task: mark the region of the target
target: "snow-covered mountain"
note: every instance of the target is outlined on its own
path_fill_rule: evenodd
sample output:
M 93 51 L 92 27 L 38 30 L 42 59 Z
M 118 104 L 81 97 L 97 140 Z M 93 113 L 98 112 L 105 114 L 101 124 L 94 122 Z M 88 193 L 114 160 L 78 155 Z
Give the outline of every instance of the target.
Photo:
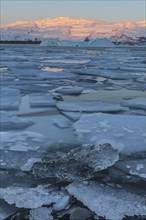
M 64 17 L 59 17 L 57 18 L 47 18 L 31 22 L 29 21 L 18 21 L 14 23 L 3 26 L 0 27 L 1 35 L 1 40 L 8 40 L 25 41 L 29 40 L 36 41 L 40 41 L 45 38 L 55 38 L 73 40 L 87 40 L 93 38 L 109 38 L 113 41 L 118 43 L 119 42 L 137 42 L 146 40 L 146 21 L 134 22 L 108 22 L 99 20 L 91 19 L 72 18 Z

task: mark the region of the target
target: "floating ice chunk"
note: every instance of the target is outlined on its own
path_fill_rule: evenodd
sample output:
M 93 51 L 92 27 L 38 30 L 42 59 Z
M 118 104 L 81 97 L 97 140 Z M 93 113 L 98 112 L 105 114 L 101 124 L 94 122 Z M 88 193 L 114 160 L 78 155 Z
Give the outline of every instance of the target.
M 41 162 L 38 162 L 34 164 L 32 168 L 32 172 L 35 177 L 40 178 L 54 177 L 60 180 L 61 181 L 68 181 L 79 180 L 88 179 L 93 177 L 96 176 L 98 171 L 106 169 L 108 167 L 113 165 L 119 158 L 118 152 L 112 148 L 110 144 L 96 145 L 88 145 L 88 144 L 76 148 L 71 150 L 67 153 L 63 155 L 63 156 L 56 159 L 46 159 Z
M 88 46 L 86 47 L 115 47 L 114 43 L 112 43 L 112 41 L 106 38 L 96 38 L 98 39 L 93 39 L 88 42 L 87 44 Z
M 30 212 L 29 219 L 32 220 L 53 220 L 53 216 L 51 214 L 52 210 L 51 208 L 41 207 L 39 208 L 30 210 Z
M 40 148 L 44 143 L 47 139 L 46 137 L 38 133 L 27 131 L 24 131 L 20 132 L 0 132 L 1 148 L 1 149 L 7 149 L 17 151 L 21 151 L 36 150 Z
M 56 106 L 56 102 L 52 97 L 50 94 L 33 94 L 29 96 L 30 99 L 29 103 L 30 101 L 30 107 L 36 108 L 39 107 L 39 108 L 44 107 L 48 107 L 46 108 L 50 107 L 54 107 Z
M 94 113 L 96 114 L 86 114 L 81 116 L 79 120 L 75 122 L 74 127 L 79 138 L 79 140 L 85 143 L 99 144 L 107 142 L 112 144 L 113 147 L 125 153 L 129 153 L 141 151 L 145 151 L 145 136 L 143 135 L 145 132 L 145 118 L 144 116 L 122 115 L 115 115 L 99 113 Z M 83 130 L 87 129 L 91 131 L 88 133 L 84 133 Z
M 68 200 L 69 198 L 69 196 L 64 194 L 62 191 L 50 191 L 53 189 L 48 189 L 42 186 L 38 186 L 35 188 L 30 188 L 12 187 L 2 188 L 0 191 L 0 198 L 4 199 L 7 203 L 11 204 L 15 204 L 16 207 L 21 208 L 30 208 L 30 209 L 42 207 L 42 205 L 49 205 L 54 203 L 55 205 L 60 200 L 67 196 Z
M 93 211 L 99 216 L 105 216 L 107 219 L 112 220 L 119 220 L 124 219 L 125 215 L 129 216 L 140 215 L 146 215 L 145 198 L 136 194 L 133 194 L 123 189 L 113 188 L 114 187 L 104 186 L 97 183 L 91 182 L 87 185 L 88 184 L 73 183 L 66 187 L 69 193 L 74 196 L 92 211 Z
M 67 195 L 63 194 L 64 195 L 57 200 L 59 201 L 55 201 L 57 202 L 53 205 L 53 209 L 57 211 L 64 210 L 65 208 L 69 203 L 69 198 L 71 198 Z
M 111 166 L 110 171 L 113 174 L 112 169 L 117 169 L 119 172 L 120 175 L 120 170 L 123 174 L 122 175 L 122 178 L 127 176 L 128 173 L 130 177 L 132 175 L 136 176 L 136 178 L 137 182 L 139 178 L 139 180 L 143 179 L 141 180 L 146 180 L 146 160 L 145 158 L 141 159 L 139 158 L 135 159 L 134 157 L 132 158 L 128 158 L 121 161 L 119 161 L 115 164 L 113 168 Z M 133 177 L 132 177 L 133 179 L 135 178 Z M 138 158 L 138 155 L 137 156 Z
M 3 88 L 1 89 L 0 90 L 0 109 L 3 110 L 15 110 L 19 109 L 21 99 L 20 90 L 17 89 Z
M 30 120 L 26 119 L 22 119 L 16 116 L 14 116 L 4 111 L 0 111 L 0 117 L 1 131 L 12 130 L 23 129 L 28 127 L 34 124 L 34 122 Z
M 121 105 L 126 107 L 140 109 L 146 110 L 146 99 L 142 97 L 137 97 L 139 98 L 135 98 L 127 100 L 121 102 Z
M 118 112 L 124 110 L 125 110 L 125 109 L 121 107 L 121 106 L 117 104 L 113 104 L 100 102 L 91 101 L 87 102 L 88 101 L 84 102 L 58 102 L 56 106 L 57 106 L 57 108 L 61 111 L 80 112 Z
M 77 121 L 80 117 L 82 114 L 83 113 L 77 112 L 72 112 L 62 111 L 61 113 L 68 118 L 73 121 Z
M 41 158 L 29 158 L 27 161 L 21 168 L 22 171 L 30 171 L 34 163 L 42 161 L 41 160 Z
M 37 75 L 43 79 L 48 79 L 53 80 L 58 79 L 56 80 L 65 79 L 76 79 L 77 76 L 75 74 L 68 72 L 59 71 L 57 72 L 50 71 L 46 72 L 43 72 Z
M 122 70 L 127 71 L 137 72 L 141 72 L 145 73 L 146 69 L 145 67 L 136 67 L 138 68 L 134 67 L 135 68 L 132 67 L 124 66 L 119 68 Z
M 68 119 L 64 117 L 59 117 L 61 118 L 57 118 L 52 120 L 54 125 L 55 125 L 60 128 L 67 128 L 71 127 L 71 123 L 69 119 L 68 121 Z
M 61 87 L 54 90 L 55 92 L 68 95 L 78 95 L 83 91 L 83 87 L 69 87 L 65 86 L 67 87 Z

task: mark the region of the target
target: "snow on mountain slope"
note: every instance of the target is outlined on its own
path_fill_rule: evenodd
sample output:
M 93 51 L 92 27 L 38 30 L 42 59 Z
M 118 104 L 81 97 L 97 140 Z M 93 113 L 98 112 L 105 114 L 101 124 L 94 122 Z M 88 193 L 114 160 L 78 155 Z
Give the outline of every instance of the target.
M 45 38 L 55 38 L 73 40 L 84 40 L 87 38 L 109 38 L 116 42 L 122 42 L 128 41 L 135 42 L 139 40 L 139 38 L 146 38 L 146 21 L 134 22 L 118 22 L 118 23 L 102 21 L 101 20 L 89 19 L 73 18 L 61 17 L 56 18 L 47 18 L 39 20 L 33 22 L 25 21 L 18 21 L 14 23 L 3 26 L 1 26 L 1 40 L 41 40 Z

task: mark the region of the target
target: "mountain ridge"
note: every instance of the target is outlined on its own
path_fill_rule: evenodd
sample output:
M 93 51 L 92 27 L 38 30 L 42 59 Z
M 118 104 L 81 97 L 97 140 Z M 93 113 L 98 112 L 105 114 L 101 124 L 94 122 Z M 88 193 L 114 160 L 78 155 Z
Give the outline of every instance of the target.
M 88 38 L 107 38 L 117 43 L 126 42 L 137 42 L 141 39 L 146 39 L 146 20 L 135 22 L 130 21 L 124 22 L 110 22 L 101 20 L 81 18 L 57 17 L 55 18 L 44 18 L 40 20 L 32 21 L 19 21 L 9 24 L 1 26 L 1 40 L 20 40 L 25 41 L 29 40 L 36 41 L 40 41 L 46 38 L 55 38 L 71 40 L 80 40 L 82 41 Z

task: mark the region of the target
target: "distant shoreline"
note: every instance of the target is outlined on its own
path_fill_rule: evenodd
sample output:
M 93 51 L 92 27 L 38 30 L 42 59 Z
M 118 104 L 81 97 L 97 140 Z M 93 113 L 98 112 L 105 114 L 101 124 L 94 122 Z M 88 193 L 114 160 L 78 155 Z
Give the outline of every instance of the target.
M 42 42 L 40 41 L 0 41 L 0 44 L 39 44 Z

